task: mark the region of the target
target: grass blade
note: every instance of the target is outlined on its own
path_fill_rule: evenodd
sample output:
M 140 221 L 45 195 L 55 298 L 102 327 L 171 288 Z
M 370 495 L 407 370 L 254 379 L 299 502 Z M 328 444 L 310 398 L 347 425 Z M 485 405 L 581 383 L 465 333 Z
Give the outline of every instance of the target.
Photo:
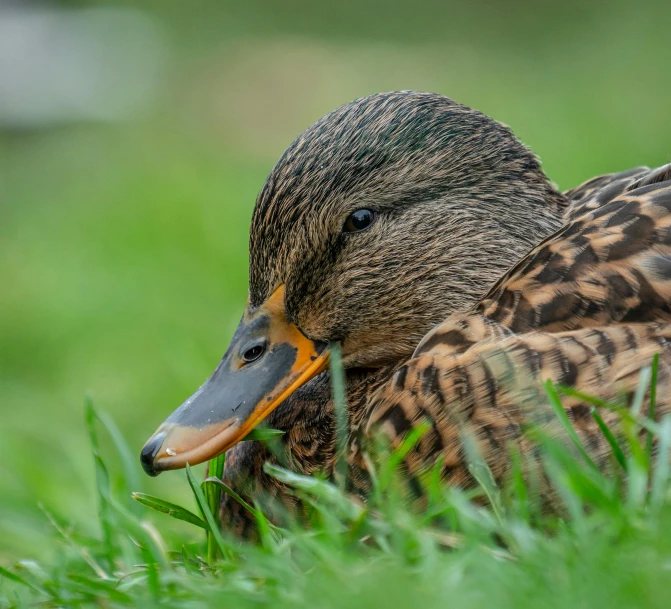
M 572 387 L 559 384 L 555 385 L 557 391 L 567 396 L 575 397 L 581 401 L 596 407 L 601 408 L 613 409 L 621 407 L 622 403 L 611 403 L 594 396 L 579 391 Z
M 643 402 L 649 386 L 650 386 L 651 376 L 652 376 L 651 367 L 648 366 L 641 369 L 640 372 L 639 381 L 632 402 L 630 409 L 632 415 L 636 416 L 640 415 Z
M 192 565 L 192 560 L 188 554 L 186 546 L 182 545 L 181 554 L 183 564 L 186 572 L 193 575 L 199 573 L 198 569 Z
M 344 372 L 342 364 L 341 352 L 339 344 L 334 344 L 331 349 L 330 357 L 329 361 L 330 365 L 330 375 L 334 407 L 336 418 L 336 429 L 337 451 L 338 458 L 336 466 L 336 475 L 341 489 L 344 489 L 347 476 L 348 467 L 345 457 L 349 432 L 348 425 L 348 415 L 346 401 L 346 389 Z
M 643 506 L 647 495 L 648 479 L 651 466 L 651 462 L 646 447 L 641 445 L 641 428 L 645 429 L 650 433 L 659 433 L 659 426 L 645 416 L 641 416 L 642 405 L 648 388 L 650 384 L 652 374 L 651 367 L 645 367 L 640 370 L 638 384 L 629 408 L 622 411 L 629 416 L 622 416 L 622 429 L 629 450 L 628 467 L 629 482 L 628 489 L 628 496 L 630 505 Z
M 669 488 L 668 483 L 671 466 L 670 456 L 671 446 L 671 416 L 667 415 L 663 419 L 659 436 L 658 452 L 657 456 L 656 465 L 652 476 L 650 496 L 650 505 L 653 511 L 659 512 L 664 503 Z
M 60 525 L 52 514 L 46 510 L 41 503 L 37 505 L 42 511 L 53 527 L 56 531 L 71 548 L 80 555 L 83 559 L 101 579 L 110 579 L 110 577 L 100 565 L 95 560 L 87 548 L 79 544 L 77 544 L 70 534 Z
M 658 431 L 657 425 L 648 418 L 635 415 L 627 408 L 626 402 L 622 399 L 609 402 L 561 385 L 555 386 L 565 395 L 575 397 L 588 404 L 617 413 L 623 423 L 633 424 L 642 427 L 648 431 L 654 436 Z
M 141 489 L 143 485 L 138 466 L 136 457 L 132 452 L 122 433 L 111 416 L 104 412 L 95 411 L 96 416 L 110 437 L 121 460 L 125 488 L 129 491 Z M 135 504 L 131 504 L 134 508 L 136 508 Z
M 529 497 L 529 491 L 524 476 L 521 453 L 517 444 L 511 442 L 509 446 L 509 456 L 511 464 L 511 468 L 509 488 L 515 498 L 516 502 L 515 508 L 523 521 L 530 522 Z
M 97 599 L 106 599 L 112 602 L 124 604 L 131 604 L 133 600 L 131 596 L 115 587 L 114 582 L 96 580 L 81 574 L 69 573 L 68 579 L 78 584 L 83 588 L 88 589 Z
M 573 523 L 573 525 L 580 534 L 584 535 L 585 529 L 584 516 L 584 505 L 580 496 L 573 490 L 571 482 L 571 476 L 557 461 L 551 453 L 547 453 L 543 460 L 545 469 L 558 495 L 562 500 Z
M 615 457 L 625 472 L 626 472 L 627 468 L 626 458 L 617 440 L 599 413 L 593 406 L 590 411 L 591 415 L 597 424 L 600 430 L 610 445 Z
M 598 468 L 586 451 L 573 427 L 563 406 L 560 398 L 552 380 L 548 379 L 544 384 L 545 392 L 552 407 L 556 415 L 570 438 L 586 462 L 593 468 L 598 471 Z
M 127 509 L 126 505 L 111 499 L 109 508 L 113 509 L 119 522 L 122 527 L 122 532 L 129 535 L 141 544 L 143 555 L 148 565 L 155 564 L 167 569 L 169 565 L 165 551 L 165 544 L 158 534 L 158 532 L 146 522 L 141 521 L 135 513 Z
M 214 518 L 216 529 L 220 529 L 219 513 L 221 492 L 217 486 L 201 484 L 203 490 L 210 510 Z M 225 461 L 225 453 L 223 453 L 208 462 L 208 475 L 219 479 L 222 478 Z M 207 536 L 208 546 L 208 561 L 211 565 L 216 558 L 217 551 L 212 534 Z
M 202 484 L 215 485 L 218 489 L 231 497 L 249 512 L 256 517 L 256 510 L 239 495 L 219 478 L 209 477 Z
M 258 504 L 255 501 L 255 518 L 260 539 L 263 547 L 269 552 L 274 553 L 277 545 L 272 535 L 270 523 Z
M 23 578 L 16 574 L 0 566 L 0 576 L 5 578 L 16 583 L 18 583 L 38 592 L 42 592 L 40 589 Z
M 228 552 L 228 548 L 223 538 L 213 515 L 206 500 L 202 489 L 195 477 L 189 463 L 186 466 L 186 473 L 187 479 L 200 509 L 209 528 L 208 536 L 212 536 L 222 556 L 227 556 Z
M 485 493 L 499 522 L 502 523 L 504 518 L 504 510 L 501 499 L 501 494 L 493 475 L 482 454 L 478 446 L 472 430 L 468 425 L 461 425 L 459 431 L 460 439 L 468 460 L 468 467 L 471 474 L 473 476 Z
M 659 360 L 659 353 L 654 355 L 651 367 L 650 392 L 649 409 L 648 416 L 651 421 L 654 421 L 655 417 L 656 398 Z M 646 455 L 647 453 L 649 463 L 652 463 L 652 455 L 653 435 L 651 431 L 648 430 L 646 448 Z
M 315 477 L 300 475 L 267 462 L 264 465 L 264 472 L 291 487 L 304 492 L 336 508 L 342 516 L 351 521 L 357 520 L 360 516 L 364 509 L 346 496 L 339 488 L 328 482 Z
M 576 460 L 573 451 L 569 450 L 567 443 L 538 427 L 531 427 L 526 430 L 527 436 L 534 441 L 542 451 L 543 463 L 548 474 L 557 486 L 560 497 L 567 499 L 574 505 L 586 505 L 599 506 L 610 509 L 621 500 L 615 482 L 611 476 L 606 476 L 599 470 L 592 467 L 582 460 Z M 564 502 L 568 508 L 569 503 Z M 568 493 L 573 496 L 568 497 Z
M 168 515 L 176 519 L 192 524 L 205 530 L 209 530 L 207 524 L 200 518 L 188 510 L 177 505 L 147 494 L 136 492 L 131 495 L 132 499 L 143 505 L 151 509 Z
M 645 506 L 648 495 L 649 474 L 646 463 L 643 463 L 635 456 L 628 460 L 627 502 L 630 508 L 637 510 L 642 510 Z
M 383 492 L 388 486 L 391 481 L 394 472 L 410 452 L 427 432 L 431 427 L 429 423 L 424 421 L 411 429 L 398 448 L 392 453 L 380 472 L 380 488 Z
M 85 420 L 94 459 L 96 485 L 98 493 L 98 510 L 99 520 L 102 528 L 107 557 L 111 564 L 114 552 L 113 535 L 113 524 L 111 521 L 111 511 L 109 505 L 111 495 L 110 490 L 109 475 L 102 459 L 100 455 L 98 437 L 95 427 L 95 423 L 98 417 L 91 398 L 87 397 L 85 400 Z
M 252 440 L 261 441 L 265 441 L 273 439 L 281 436 L 285 434 L 285 432 L 281 430 L 264 427 L 256 427 L 249 432 L 243 439 L 242 441 L 248 441 Z

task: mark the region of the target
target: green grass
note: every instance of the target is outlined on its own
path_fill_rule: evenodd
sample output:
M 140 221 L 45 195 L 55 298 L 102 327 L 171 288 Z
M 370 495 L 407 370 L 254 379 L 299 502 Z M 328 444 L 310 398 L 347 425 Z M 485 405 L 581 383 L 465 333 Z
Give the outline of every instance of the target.
M 295 523 L 283 529 L 271 524 L 259 508 L 251 506 L 219 481 L 224 457 L 209 462 L 212 476 L 202 482 L 187 465 L 186 475 L 198 513 L 145 494 L 131 493 L 132 474 L 127 470 L 122 490 L 112 491 L 106 460 L 100 452 L 100 430 L 113 439 L 112 459 L 123 465 L 133 459 L 130 450 L 109 417 L 98 412 L 88 400 L 85 410 L 97 491 L 99 531 L 93 539 L 82 536 L 70 522 L 59 522 L 44 510 L 61 544 L 56 559 L 49 562 L 19 561 L 0 568 L 0 607 L 44 606 L 241 607 L 331 607 L 420 606 L 499 607 L 551 606 L 668 607 L 668 582 L 671 575 L 671 416 L 656 424 L 639 412 L 646 393 L 656 393 L 650 369 L 645 369 L 632 404 L 599 404 L 620 413 L 619 430 L 607 430 L 615 464 L 624 458 L 623 466 L 610 474 L 597 471 L 561 409 L 561 393 L 576 393 L 546 384 L 546 392 L 566 431 L 565 442 L 544 435 L 541 429 L 529 429 L 540 451 L 540 464 L 554 494 L 561 498 L 561 506 L 553 515 L 541 510 L 533 479 L 523 476 L 520 455 L 512 451 L 513 473 L 500 488 L 467 433 L 462 440 L 479 488 L 467 491 L 447 487 L 431 474 L 425 480 L 430 506 L 423 512 L 410 511 L 397 465 L 422 434 L 411 434 L 396 452 L 374 460 L 372 499 L 366 505 L 346 495 L 337 485 L 266 464 L 266 472 L 287 484 L 311 506 L 309 527 Z M 260 539 L 255 545 L 232 538 L 216 519 L 221 490 L 242 503 L 256 518 Z M 168 516 L 193 525 L 187 536 L 177 535 Z M 259 442 L 274 437 L 272 430 L 263 430 L 255 436 Z M 162 513 L 162 521 L 150 519 L 152 511 Z

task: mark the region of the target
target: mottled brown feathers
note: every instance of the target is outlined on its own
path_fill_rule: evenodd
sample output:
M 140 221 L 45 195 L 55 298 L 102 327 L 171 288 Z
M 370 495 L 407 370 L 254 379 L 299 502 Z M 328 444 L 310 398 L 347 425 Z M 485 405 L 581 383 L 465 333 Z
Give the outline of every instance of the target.
M 600 207 L 580 206 L 580 213 L 569 210 L 570 221 L 561 229 L 533 250 L 492 288 L 475 309 L 478 313 L 519 333 L 542 327 L 549 331 L 569 330 L 573 328 L 617 322 L 671 321 L 671 181 L 654 186 L 640 187 L 600 202 Z M 597 192 L 593 200 L 601 199 Z
M 431 428 L 404 463 L 411 481 L 438 461 L 449 484 L 472 484 L 459 436 L 468 423 L 496 478 L 508 472 L 508 443 L 516 443 L 524 453 L 532 447 L 522 430 L 527 422 L 539 423 L 552 433 L 557 424 L 544 396 L 541 382 L 548 378 L 606 399 L 632 392 L 640 369 L 660 352 L 658 412 L 668 412 L 671 323 L 671 165 L 652 171 L 642 168 L 596 178 L 561 195 L 545 177 L 535 156 L 504 125 L 439 95 L 399 92 L 369 96 L 337 109 L 304 132 L 281 157 L 259 195 L 252 221 L 250 240 L 250 302 L 257 307 L 280 283 L 285 283 L 288 314 L 309 338 L 341 342 L 346 370 L 350 431 L 348 488 L 365 499 L 368 483 L 364 453 L 369 435 L 382 431 L 395 447 L 416 424 L 427 421 Z M 256 441 L 239 443 L 227 456 L 225 481 L 269 506 L 276 519 L 301 507 L 295 498 L 261 469 L 266 460 L 282 463 L 300 472 L 333 475 L 336 458 L 335 425 L 327 372 L 300 388 L 271 414 L 266 423 L 287 432 L 273 453 Z M 605 467 L 607 448 L 585 404 L 573 397 L 564 402 L 568 413 L 593 458 Z M 221 507 L 224 527 L 249 535 L 254 525 L 248 514 L 227 497 Z M 377 222 L 363 234 L 340 233 L 348 214 L 363 207 L 378 211 Z
M 562 436 L 562 426 L 545 398 L 542 382 L 549 379 L 561 384 L 578 387 L 585 393 L 606 400 L 624 399 L 628 404 L 638 383 L 640 368 L 650 364 L 655 353 L 661 354 L 658 381 L 658 395 L 666 395 L 670 388 L 671 324 L 652 323 L 607 326 L 557 333 L 533 332 L 500 340 L 483 341 L 462 353 L 442 354 L 424 353 L 404 365 L 403 383 L 390 382 L 376 398 L 368 428 L 381 430 L 393 447 L 397 447 L 406 433 L 419 424 L 430 422 L 431 427 L 405 461 L 410 476 L 418 476 L 439 461 L 445 481 L 465 487 L 473 484 L 460 437 L 466 427 L 475 434 L 480 449 L 496 478 L 501 480 L 509 470 L 508 450 L 511 442 L 518 444 L 524 453 L 528 453 L 531 445 L 523 432 L 524 427 L 534 424 L 548 433 Z M 610 447 L 589 413 L 591 405 L 573 397 L 565 397 L 562 403 L 580 438 L 598 465 L 609 466 Z M 671 402 L 663 397 L 658 403 L 658 416 L 671 411 Z M 617 427 L 618 414 L 606 410 L 601 413 L 608 424 Z

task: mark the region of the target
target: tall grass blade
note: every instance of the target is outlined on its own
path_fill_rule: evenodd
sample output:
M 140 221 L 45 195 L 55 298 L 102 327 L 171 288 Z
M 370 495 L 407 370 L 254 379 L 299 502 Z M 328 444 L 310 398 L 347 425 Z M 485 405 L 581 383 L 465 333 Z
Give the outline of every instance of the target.
M 0 566 L 0 577 L 3 577 L 8 580 L 18 583 L 31 589 L 37 592 L 43 592 L 42 590 L 18 575 Z
M 570 421 L 555 387 L 551 379 L 548 379 L 544 384 L 545 393 L 556 415 L 570 438 L 586 462 L 593 468 L 598 471 L 598 468 L 589 455 L 582 444 Z
M 515 507 L 521 518 L 526 522 L 530 522 L 529 499 L 529 494 L 527 485 L 525 481 L 522 462 L 522 457 L 517 443 L 511 442 L 509 446 L 509 450 L 511 465 L 510 483 L 509 487 L 517 501 Z
M 620 465 L 625 472 L 627 471 L 627 465 L 626 458 L 616 438 L 599 413 L 593 406 L 590 411 L 592 417 L 611 447 L 613 454 Z
M 132 452 L 122 433 L 111 416 L 104 412 L 95 411 L 95 415 L 103 426 L 110 437 L 120 458 L 122 466 L 124 485 L 128 492 L 136 490 L 141 491 L 143 484 L 136 457 Z M 131 509 L 135 510 L 140 507 L 131 502 Z
M 348 520 L 353 521 L 359 518 L 364 508 L 354 502 L 337 487 L 326 481 L 310 476 L 300 475 L 267 462 L 264 465 L 264 472 L 291 487 L 304 492 L 336 508 L 339 513 Z
M 155 563 L 165 569 L 169 567 L 164 543 L 157 531 L 141 520 L 123 504 L 116 501 L 112 498 L 110 501 L 110 508 L 114 510 L 120 525 L 120 532 L 130 536 L 140 544 L 143 550 L 147 564 L 151 564 Z
M 111 520 L 111 513 L 109 505 L 111 495 L 110 490 L 109 475 L 100 454 L 98 438 L 95 427 L 95 423 L 98 417 L 90 397 L 85 398 L 85 419 L 90 442 L 94 458 L 96 486 L 98 493 L 98 511 L 99 519 L 103 533 L 103 539 L 106 550 L 106 554 L 110 564 L 113 560 L 114 551 L 113 536 L 113 523 Z
M 239 495 L 219 478 L 209 477 L 202 484 L 212 485 L 232 498 L 244 508 L 252 515 L 256 518 L 256 510 Z
M 651 367 L 645 367 L 640 370 L 639 381 L 631 403 L 629 409 L 623 409 L 621 417 L 623 433 L 626 439 L 630 455 L 627 461 L 629 481 L 628 488 L 628 496 L 629 504 L 641 507 L 645 502 L 647 493 L 648 475 L 651 465 L 651 461 L 647 452 L 647 448 L 641 445 L 640 438 L 640 427 L 652 433 L 658 430 L 658 426 L 645 416 L 641 416 L 642 405 L 650 383 L 652 374 Z
M 581 497 L 573 490 L 570 475 L 557 461 L 553 455 L 546 454 L 544 461 L 544 467 L 550 479 L 553 483 L 553 487 L 561 498 L 570 516 L 574 526 L 581 535 L 584 535 L 586 529 L 584 511 L 584 506 Z
M 200 518 L 188 510 L 177 505 L 150 495 L 143 493 L 136 492 L 131 495 L 133 500 L 151 509 L 168 515 L 174 518 L 188 523 L 208 531 L 208 525 Z
M 481 452 L 478 446 L 472 430 L 468 425 L 461 425 L 459 431 L 460 439 L 468 460 L 468 467 L 471 474 L 478 483 L 485 493 L 499 522 L 503 522 L 505 511 L 501 499 L 500 491 L 495 481 L 494 477 Z
M 380 489 L 383 491 L 387 489 L 392 479 L 394 472 L 420 440 L 429 430 L 431 426 L 428 422 L 423 421 L 411 429 L 411 430 L 403 440 L 400 446 L 394 451 L 383 465 L 381 469 L 379 478 L 380 482 Z
M 79 544 L 77 544 L 70 534 L 59 524 L 51 513 L 47 511 L 41 503 L 38 506 L 46 516 L 50 523 L 57 532 L 70 547 L 81 556 L 84 560 L 98 576 L 100 579 L 110 579 L 110 577 L 93 557 L 87 548 Z
M 186 466 L 186 476 L 200 510 L 209 528 L 208 536 L 212 536 L 222 556 L 228 557 L 228 548 L 222 536 L 215 519 L 210 509 L 200 485 L 195 477 L 191 467 L 188 463 Z
M 81 574 L 75 573 L 69 573 L 68 579 L 91 591 L 96 598 L 107 598 L 110 602 L 125 604 L 130 604 L 134 601 L 131 596 L 115 587 L 117 583 L 97 580 Z
M 264 427 L 256 427 L 249 432 L 243 439 L 242 441 L 251 441 L 249 440 L 264 441 L 271 440 L 281 436 L 285 434 L 285 432 L 281 430 Z
M 643 463 L 635 457 L 628 459 L 628 473 L 627 496 L 627 502 L 631 509 L 643 509 L 645 505 L 648 494 L 648 483 L 649 479 L 647 463 Z
M 640 371 L 639 380 L 630 408 L 631 414 L 638 417 L 641 413 L 642 405 L 646 394 L 649 387 L 652 375 L 651 367 L 643 367 Z
M 205 496 L 210 510 L 214 518 L 217 529 L 220 529 L 219 513 L 221 492 L 217 486 L 201 483 L 201 487 L 204 491 Z M 222 478 L 225 461 L 225 453 L 223 453 L 208 462 L 208 476 L 220 479 Z M 216 559 L 217 550 L 213 536 L 207 535 L 208 545 L 208 562 L 213 563 Z
M 188 553 L 186 546 L 182 545 L 181 552 L 182 561 L 186 572 L 190 574 L 195 574 L 199 573 L 198 569 L 192 564 L 192 560 Z
M 567 396 L 575 397 L 581 401 L 599 408 L 613 409 L 621 406 L 622 404 L 611 403 L 598 397 L 586 394 L 572 387 L 560 384 L 556 384 L 555 387 L 557 391 Z
M 625 422 L 640 426 L 647 430 L 654 435 L 657 431 L 656 424 L 648 418 L 633 414 L 627 407 L 626 402 L 621 398 L 615 401 L 606 401 L 596 397 L 588 395 L 568 387 L 559 385 L 555 386 L 565 395 L 575 397 L 586 403 L 596 407 L 605 409 L 617 413 L 624 423 Z
M 650 392 L 648 417 L 651 421 L 655 421 L 656 396 L 657 394 L 657 386 L 659 362 L 659 353 L 654 355 L 651 367 Z M 649 463 L 652 463 L 652 458 L 653 436 L 652 432 L 649 430 L 647 436 L 646 451 Z
M 255 511 L 255 519 L 262 546 L 269 552 L 274 553 L 276 549 L 276 544 L 271 532 L 271 527 L 270 523 L 257 502 L 254 503 Z
M 611 508 L 621 500 L 616 491 L 615 481 L 610 476 L 606 476 L 599 470 L 593 468 L 587 463 L 582 460 L 576 460 L 573 453 L 567 446 L 565 442 L 536 427 L 531 427 L 526 431 L 527 435 L 537 443 L 542 450 L 544 459 L 544 465 L 549 475 L 553 475 L 557 483 L 561 483 L 567 492 L 572 494 L 575 499 L 583 506 L 587 504 L 604 508 Z M 548 469 L 548 462 L 552 468 L 552 473 Z
M 339 344 L 334 344 L 331 348 L 330 358 L 329 362 L 330 366 L 330 375 L 335 413 L 336 421 L 336 428 L 337 450 L 338 459 L 336 465 L 336 476 L 341 488 L 344 489 L 347 476 L 347 472 L 348 466 L 345 458 L 347 447 L 347 439 L 349 434 L 348 423 L 348 415 L 346 401 L 346 389 L 344 372 L 342 364 L 341 349 Z
M 652 510 L 657 513 L 660 511 L 667 497 L 669 490 L 669 477 L 671 466 L 671 415 L 666 415 L 662 421 L 658 441 L 658 449 L 655 467 L 652 476 L 650 496 L 650 505 Z
M 152 561 L 152 557 L 151 553 L 147 548 L 143 548 L 142 552 L 146 563 L 147 585 L 151 593 L 155 600 L 160 599 L 161 595 L 160 579 L 158 565 L 156 562 Z

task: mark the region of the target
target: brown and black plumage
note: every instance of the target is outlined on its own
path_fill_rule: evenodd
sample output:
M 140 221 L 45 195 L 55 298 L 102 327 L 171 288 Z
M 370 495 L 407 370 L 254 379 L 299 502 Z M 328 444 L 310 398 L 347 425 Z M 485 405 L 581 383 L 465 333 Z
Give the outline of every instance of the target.
M 469 423 L 496 477 L 507 472 L 507 444 L 512 441 L 526 448 L 523 424 L 530 419 L 552 426 L 541 384 L 547 378 L 604 398 L 633 391 L 641 368 L 660 352 L 658 412 L 666 412 L 671 319 L 671 170 L 668 165 L 653 172 L 645 168 L 599 177 L 562 195 L 545 176 L 536 157 L 506 127 L 480 113 L 438 95 L 408 92 L 373 95 L 342 106 L 310 127 L 286 151 L 272 171 L 257 200 L 250 234 L 250 290 L 246 313 L 226 355 L 206 384 L 162 425 L 143 450 L 143 463 L 150 474 L 204 460 L 228 448 L 225 481 L 251 497 L 277 499 L 291 509 L 296 501 L 262 471 L 263 462 L 277 459 L 259 442 L 238 442 L 261 420 L 286 432 L 282 439 L 287 464 L 299 472 L 333 475 L 336 458 L 335 425 L 326 363 L 330 345 L 340 343 L 346 375 L 350 431 L 348 487 L 365 498 L 367 479 L 362 443 L 372 433 L 382 432 L 396 446 L 410 429 L 426 420 L 432 426 L 405 462 L 411 479 L 439 461 L 448 483 L 471 485 L 459 437 L 460 424 Z M 585 404 L 571 397 L 565 407 L 596 461 L 603 462 L 607 451 Z M 252 523 L 235 502 L 223 501 L 223 526 L 245 532 Z

